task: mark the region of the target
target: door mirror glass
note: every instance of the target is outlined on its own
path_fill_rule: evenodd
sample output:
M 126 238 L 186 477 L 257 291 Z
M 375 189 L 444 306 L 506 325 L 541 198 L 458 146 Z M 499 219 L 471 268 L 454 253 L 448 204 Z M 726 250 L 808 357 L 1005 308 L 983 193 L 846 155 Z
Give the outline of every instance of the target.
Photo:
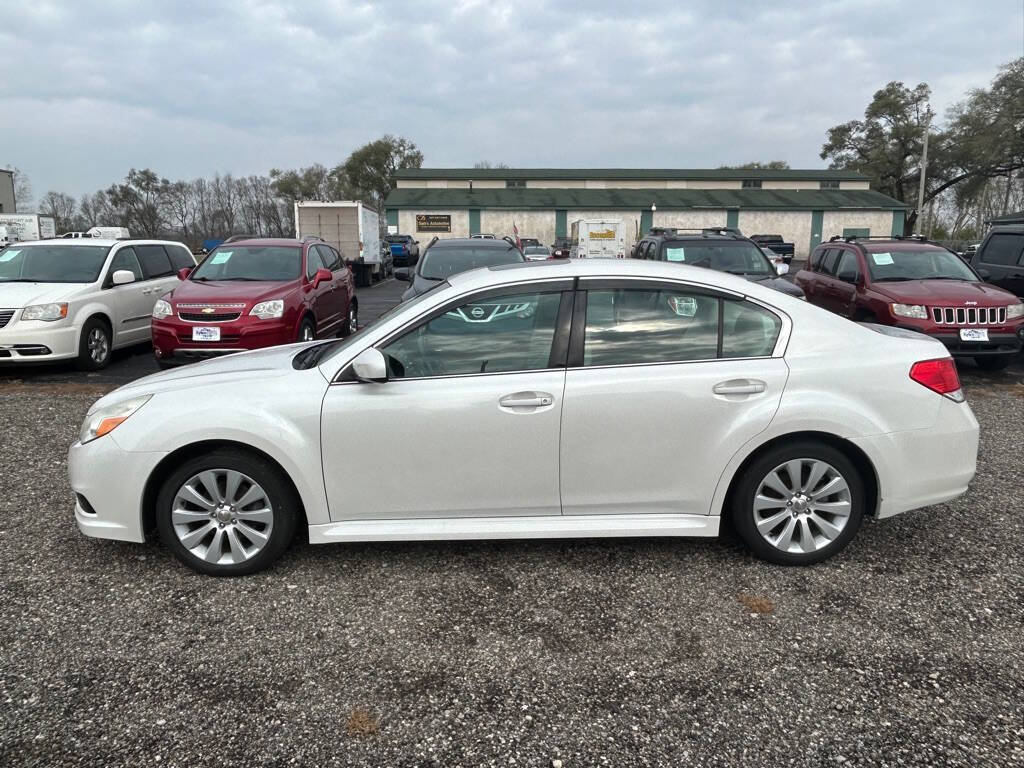
M 788 274 L 790 270 L 790 266 L 786 263 L 781 261 L 775 265 L 777 274 L 781 276 Z
M 113 285 L 122 285 L 135 282 L 135 275 L 130 271 L 121 269 L 113 272 L 112 277 L 112 281 Z
M 846 283 L 855 284 L 857 281 L 857 273 L 853 271 L 846 270 L 839 273 L 836 277 L 841 281 Z
M 365 350 L 356 357 L 352 363 L 353 372 L 358 380 L 366 382 L 382 383 L 387 381 L 387 374 L 385 358 L 379 350 L 371 347 Z
M 411 282 L 411 270 L 408 268 L 395 268 L 394 271 L 394 276 L 396 280 L 401 281 L 407 282 Z
M 322 283 L 332 281 L 333 275 L 327 268 L 321 268 L 316 271 L 313 280 L 313 287 L 316 288 Z
M 177 275 L 178 279 L 183 281 L 187 279 L 192 272 L 192 268 L 184 267 L 178 270 Z

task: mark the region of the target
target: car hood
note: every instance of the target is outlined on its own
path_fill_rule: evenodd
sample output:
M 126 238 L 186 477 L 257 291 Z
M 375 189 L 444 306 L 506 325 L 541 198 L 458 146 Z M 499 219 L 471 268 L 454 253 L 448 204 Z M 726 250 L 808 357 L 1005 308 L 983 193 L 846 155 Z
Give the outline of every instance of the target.
M 67 300 L 73 296 L 88 284 L 84 283 L 46 283 L 42 282 L 24 283 L 11 283 L 0 281 L 0 308 L 8 309 Z
M 984 283 L 948 280 L 915 280 L 902 282 L 872 282 L 871 289 L 899 303 L 928 305 L 939 303 L 958 303 L 977 302 L 977 306 L 1002 306 L 1017 300 L 1016 296 L 998 287 Z
M 323 342 L 314 341 L 266 348 L 250 352 L 236 353 L 164 371 L 141 378 L 117 389 L 100 399 L 90 411 L 107 404 L 142 395 L 154 395 L 164 392 L 237 382 L 252 382 L 255 377 L 265 378 L 278 375 L 285 375 L 294 370 L 292 363 L 294 356 L 304 347 Z
M 175 302 L 194 303 L 254 303 L 265 300 L 282 298 L 299 285 L 298 281 L 201 281 L 185 280 L 172 289 L 170 296 Z
M 753 275 L 743 275 L 749 282 L 755 282 L 783 293 L 796 297 L 804 297 L 804 292 L 800 287 L 781 277 L 770 278 L 764 278 Z

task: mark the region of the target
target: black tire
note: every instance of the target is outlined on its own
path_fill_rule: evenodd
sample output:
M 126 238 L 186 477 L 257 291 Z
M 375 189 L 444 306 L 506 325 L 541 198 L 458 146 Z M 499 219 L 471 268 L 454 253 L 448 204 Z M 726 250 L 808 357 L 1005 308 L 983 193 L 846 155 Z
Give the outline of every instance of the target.
M 827 444 L 814 441 L 799 441 L 772 447 L 748 465 L 733 492 L 730 508 L 731 524 L 745 545 L 760 558 L 779 565 L 809 565 L 828 559 L 846 547 L 855 535 L 862 522 L 865 499 L 864 482 L 859 470 L 842 452 Z M 830 543 L 810 552 L 789 552 L 774 546 L 759 532 L 755 520 L 754 499 L 762 483 L 774 469 L 794 459 L 808 459 L 823 462 L 831 466 L 846 482 L 850 502 L 849 514 L 840 532 Z M 790 515 L 798 517 L 790 511 L 769 533 L 773 533 L 788 524 Z M 815 524 L 814 530 L 820 533 L 822 529 Z
M 354 329 L 352 328 L 353 320 L 354 318 L 356 329 L 358 329 L 358 303 L 354 301 L 350 301 L 348 314 L 338 335 L 343 338 L 352 335 Z
M 297 338 L 297 342 L 307 341 L 316 339 L 316 327 L 314 321 L 308 315 L 302 322 L 299 327 Z
M 239 576 L 251 574 L 268 568 L 284 553 L 294 536 L 297 522 L 300 518 L 300 505 L 294 489 L 279 469 L 266 459 L 242 450 L 222 448 L 186 461 L 165 480 L 158 495 L 156 513 L 157 530 L 163 542 L 181 562 L 196 571 L 210 576 Z M 172 507 L 178 490 L 188 481 L 200 472 L 219 469 L 236 471 L 252 479 L 263 489 L 272 509 L 272 523 L 268 540 L 255 554 L 239 563 L 213 563 L 199 557 L 183 544 L 172 521 Z M 216 530 L 211 529 L 207 546 L 211 543 Z M 205 523 L 200 519 L 192 530 L 196 530 Z M 230 551 L 229 543 L 223 543 L 223 535 L 222 546 Z
M 993 355 L 989 356 L 979 356 L 974 358 L 976 364 L 979 369 L 986 371 L 999 371 L 1004 369 L 1010 365 L 1016 355 Z
M 101 370 L 109 364 L 112 351 L 112 341 L 110 329 L 106 323 L 98 317 L 88 319 L 83 327 L 80 337 L 77 366 L 80 370 L 89 371 Z

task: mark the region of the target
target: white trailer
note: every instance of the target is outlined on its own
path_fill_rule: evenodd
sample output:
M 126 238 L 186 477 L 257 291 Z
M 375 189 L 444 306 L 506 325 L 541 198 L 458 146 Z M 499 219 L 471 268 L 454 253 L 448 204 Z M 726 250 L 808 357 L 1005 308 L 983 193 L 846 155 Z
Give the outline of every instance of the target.
M 296 201 L 294 211 L 295 215 L 296 237 L 300 240 L 309 236 L 318 237 L 339 250 L 343 258 L 355 272 L 358 284 L 365 286 L 389 276 L 392 272 L 391 261 L 385 258 L 381 248 L 379 215 L 377 211 L 359 201 L 332 201 L 326 202 Z
M 4 231 L 5 242 L 27 241 L 52 238 L 56 236 L 55 220 L 51 217 L 34 214 L 0 214 L 0 226 Z
M 619 219 L 582 219 L 573 222 L 571 226 L 572 246 L 570 252 L 570 258 L 625 258 L 625 246 L 623 222 Z

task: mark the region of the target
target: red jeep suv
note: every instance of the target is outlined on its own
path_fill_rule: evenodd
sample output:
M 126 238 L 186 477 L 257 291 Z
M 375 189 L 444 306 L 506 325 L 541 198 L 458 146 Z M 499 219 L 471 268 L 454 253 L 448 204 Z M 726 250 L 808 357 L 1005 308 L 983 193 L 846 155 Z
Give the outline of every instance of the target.
M 814 249 L 807 268 L 796 273 L 794 281 L 804 292 L 809 302 L 854 320 L 901 327 L 929 335 L 943 342 L 954 357 L 973 357 L 980 368 L 988 370 L 1005 368 L 1020 350 L 1024 341 L 1024 304 L 1012 293 L 986 283 L 956 255 L 946 249 L 918 238 L 834 238 Z
M 197 268 L 178 272 L 182 282 L 155 303 L 152 322 L 152 341 L 157 362 L 163 367 L 229 353 L 307 340 L 338 333 L 345 336 L 357 330 L 358 308 L 352 273 L 336 250 L 320 240 L 252 239 L 222 244 L 213 250 Z

